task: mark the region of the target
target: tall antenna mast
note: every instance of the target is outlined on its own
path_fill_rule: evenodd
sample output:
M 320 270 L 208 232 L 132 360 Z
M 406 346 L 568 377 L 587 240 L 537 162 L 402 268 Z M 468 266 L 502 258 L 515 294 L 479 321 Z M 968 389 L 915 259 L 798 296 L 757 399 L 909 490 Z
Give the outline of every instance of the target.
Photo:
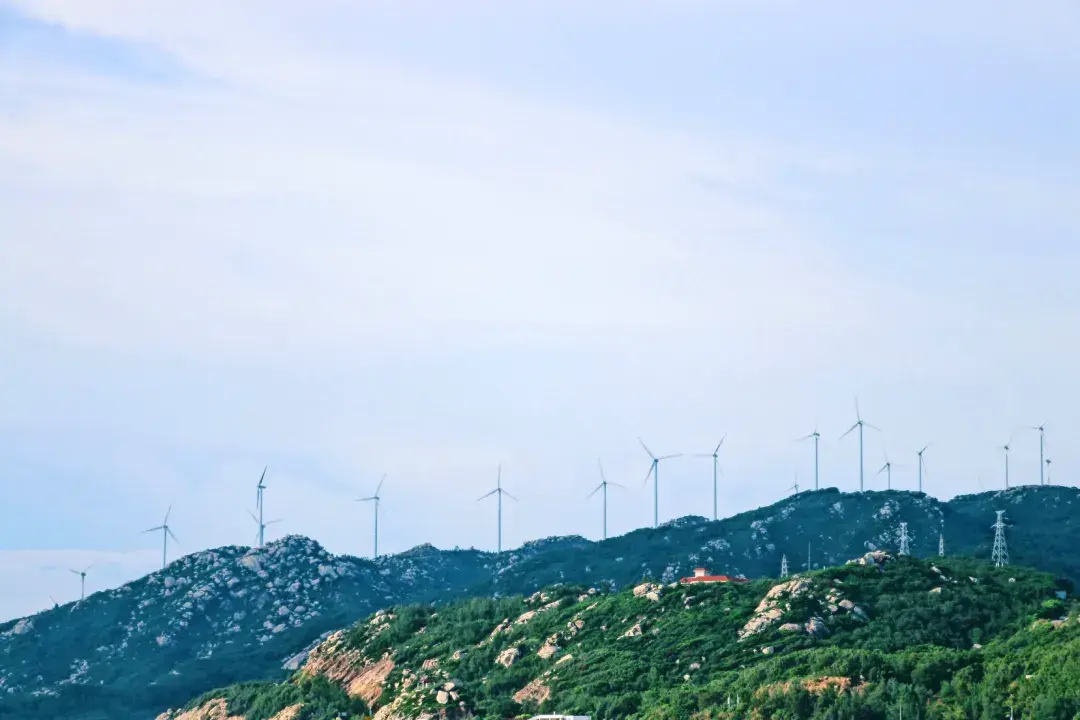
M 907 522 L 900 522 L 900 542 L 899 555 L 910 555 L 909 542 L 909 538 L 907 530 L 908 525 Z
M 1004 454 L 1005 485 L 1006 490 L 1010 489 L 1009 474 L 1009 456 L 1011 440 L 1003 446 Z
M 789 567 L 787 558 L 785 553 L 782 557 L 780 576 L 781 579 L 786 579 L 789 575 Z
M 1005 531 L 1005 524 L 1003 518 L 1005 511 L 1000 510 L 996 511 L 997 517 L 996 523 L 992 526 L 995 530 L 995 537 L 992 552 L 992 559 L 996 567 L 1001 567 L 1009 563 L 1008 553 L 1004 531 Z

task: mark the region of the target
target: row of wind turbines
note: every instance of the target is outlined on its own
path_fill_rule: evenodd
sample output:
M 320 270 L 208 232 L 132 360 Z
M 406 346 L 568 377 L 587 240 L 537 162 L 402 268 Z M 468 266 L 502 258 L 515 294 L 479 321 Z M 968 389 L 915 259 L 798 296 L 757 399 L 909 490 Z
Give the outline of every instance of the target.
M 712 519 L 718 520 L 720 462 L 720 451 L 726 440 L 726 433 L 710 453 L 675 453 L 656 455 L 639 436 L 638 440 L 650 461 L 642 486 L 646 486 L 651 478 L 653 485 L 653 527 L 659 527 L 659 471 L 661 462 L 683 457 L 711 459 L 713 494 Z M 279 519 L 265 521 L 264 508 L 267 467 L 264 467 L 256 487 L 256 512 L 247 511 L 258 528 L 254 540 L 259 548 L 265 545 L 266 527 L 283 521 Z M 859 491 L 865 491 L 865 471 L 864 432 L 866 428 L 881 432 L 879 427 L 866 422 L 862 417 L 856 400 L 856 422 L 837 439 L 841 440 L 857 430 L 859 445 Z M 502 552 L 502 523 L 503 497 L 517 502 L 517 498 L 502 486 L 502 465 L 498 465 L 496 487 L 478 498 L 477 503 L 494 496 L 496 500 L 497 524 L 497 552 Z M 588 494 L 587 499 L 602 493 L 602 538 L 608 539 L 608 490 L 610 486 L 626 489 L 625 485 L 607 480 L 602 463 L 598 457 L 597 461 L 601 482 Z M 381 506 L 381 491 L 387 478 L 384 473 L 372 495 L 355 499 L 356 502 L 372 502 L 374 525 L 373 557 L 378 559 L 379 521 Z M 161 524 L 143 531 L 147 533 L 162 532 L 162 567 L 167 567 L 169 538 L 179 542 L 169 523 L 172 507 L 170 505 Z M 821 434 L 816 428 L 812 433 L 800 438 L 796 442 L 813 441 L 814 489 L 820 489 L 820 448 Z M 1040 433 L 1040 484 L 1045 485 L 1049 478 L 1050 459 L 1045 457 L 1045 425 L 1027 427 Z M 925 470 L 924 453 L 932 446 L 928 443 L 916 452 L 918 467 L 918 490 L 922 493 Z M 1010 454 L 1012 439 L 1001 447 L 1004 451 L 1004 489 L 1010 488 Z M 886 474 L 887 489 L 891 489 L 893 467 L 900 467 L 890 461 L 886 452 L 885 462 L 875 475 Z M 80 577 L 81 598 L 85 598 L 86 577 L 93 564 L 81 570 L 69 570 Z M 796 474 L 796 482 L 789 490 L 800 492 Z

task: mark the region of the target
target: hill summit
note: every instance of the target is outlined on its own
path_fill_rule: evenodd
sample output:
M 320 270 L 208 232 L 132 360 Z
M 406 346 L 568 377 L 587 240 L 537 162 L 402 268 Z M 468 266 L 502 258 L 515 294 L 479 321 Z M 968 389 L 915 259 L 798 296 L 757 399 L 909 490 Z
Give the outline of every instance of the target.
M 39 614 L 0 625 L 0 717 L 37 718 L 145 718 L 211 688 L 245 680 L 279 678 L 303 662 L 307 650 L 321 638 L 381 608 L 411 603 L 446 602 L 465 597 L 497 597 L 525 594 L 560 583 L 578 583 L 610 592 L 648 580 L 666 585 L 704 565 L 718 572 L 749 577 L 777 576 L 784 554 L 793 570 L 836 565 L 875 549 L 896 550 L 900 521 L 906 522 L 914 556 L 936 556 L 939 534 L 944 534 L 947 554 L 989 558 L 995 510 L 1005 509 L 1012 560 L 1070 578 L 1079 579 L 1077 489 L 1053 486 L 1016 488 L 1007 492 L 962 496 L 944 503 L 923 494 L 896 491 L 846 494 L 833 490 L 803 492 L 766 507 L 715 522 L 692 517 L 596 543 L 579 537 L 547 538 L 501 554 L 470 550 L 439 550 L 427 545 L 376 561 L 332 555 L 313 540 L 292 535 L 263 548 L 227 547 L 191 554 L 142 579 Z

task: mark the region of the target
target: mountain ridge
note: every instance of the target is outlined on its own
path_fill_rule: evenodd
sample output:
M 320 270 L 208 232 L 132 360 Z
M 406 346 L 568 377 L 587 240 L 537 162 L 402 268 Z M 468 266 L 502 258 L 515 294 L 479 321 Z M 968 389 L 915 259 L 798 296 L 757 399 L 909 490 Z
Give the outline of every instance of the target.
M 811 568 L 838 564 L 869 550 L 895 547 L 898 522 L 907 521 L 913 555 L 934 556 L 943 523 L 948 553 L 989 558 L 995 509 L 1006 509 L 1012 559 L 1074 580 L 1080 577 L 1080 561 L 1072 551 L 1080 537 L 1074 510 L 1080 506 L 1080 490 L 1059 486 L 1035 487 L 957 497 L 944 503 L 924 494 L 901 491 L 842 493 L 834 489 L 803 492 L 717 522 L 690 516 L 597 542 L 575 535 L 538 539 L 501 554 L 472 549 L 439 550 L 427 543 L 376 561 L 329 553 L 313 539 L 290 535 L 261 549 L 231 546 L 192 553 L 136 581 L 36 615 L 0 624 L 0 713 L 18 711 L 22 717 L 138 717 L 180 703 L 205 690 L 238 681 L 279 678 L 283 666 L 321 636 L 386 606 L 527 593 L 560 583 L 578 583 L 613 590 L 650 579 L 667 584 L 691 573 L 695 564 L 750 577 L 775 576 L 785 553 L 793 570 L 806 566 L 806 544 L 811 544 Z M 114 708 L 121 698 L 138 711 L 130 715 L 63 714 L 72 706 Z

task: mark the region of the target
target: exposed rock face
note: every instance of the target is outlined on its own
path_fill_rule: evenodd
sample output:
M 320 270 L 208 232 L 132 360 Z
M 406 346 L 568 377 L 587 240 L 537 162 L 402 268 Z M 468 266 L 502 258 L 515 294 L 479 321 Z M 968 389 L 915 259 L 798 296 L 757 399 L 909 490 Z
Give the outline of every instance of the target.
M 504 667 L 510 667 L 521 657 L 521 650 L 516 647 L 512 648 L 509 648 L 500 653 L 496 659 L 496 662 Z
M 449 701 L 450 697 L 448 692 L 443 690 L 439 690 L 436 695 L 436 700 L 440 705 L 446 705 Z
M 214 699 L 201 706 L 188 711 L 171 711 L 159 715 L 156 720 L 244 720 L 243 716 L 230 716 L 227 712 L 227 705 L 225 699 Z
M 558 645 L 554 644 L 549 640 L 548 642 L 537 651 L 537 655 L 543 659 L 549 659 L 555 655 L 559 650 Z
M 343 687 L 350 697 L 359 697 L 370 706 L 375 704 L 382 694 L 385 681 L 396 666 L 389 656 L 374 662 L 363 658 L 358 650 L 341 651 L 339 646 L 345 634 L 339 631 L 330 636 L 328 640 L 311 652 L 302 670 L 305 676 L 314 676 L 321 675 Z
M 880 568 L 893 559 L 889 553 L 879 550 L 875 550 L 865 554 L 861 557 L 854 560 L 849 561 L 849 564 L 857 564 L 865 566 L 872 565 Z
M 431 658 L 424 661 L 422 665 L 422 670 L 433 670 L 439 668 L 439 662 L 438 658 Z
M 663 590 L 663 586 L 656 584 L 647 582 L 637 586 L 633 590 L 633 595 L 636 597 L 644 597 L 657 602 Z
M 637 623 L 619 637 L 624 638 L 641 636 L 643 633 L 642 627 L 640 622 Z
M 520 704 L 528 702 L 532 702 L 539 705 L 550 698 L 551 694 L 550 688 L 543 683 L 542 678 L 536 678 L 523 688 L 513 695 L 513 700 Z
M 803 629 L 798 623 L 786 623 L 781 625 L 779 629 L 782 632 L 797 632 Z
M 750 619 L 739 633 L 740 640 L 753 636 L 765 629 L 781 618 L 785 611 L 779 607 L 780 600 L 796 598 L 806 593 L 811 588 L 811 581 L 807 578 L 796 578 L 787 582 L 779 584 L 770 589 L 755 610 L 754 616 Z
M 805 625 L 805 629 L 808 634 L 815 637 L 822 637 L 828 634 L 828 630 L 822 618 L 815 616 L 810 619 Z

